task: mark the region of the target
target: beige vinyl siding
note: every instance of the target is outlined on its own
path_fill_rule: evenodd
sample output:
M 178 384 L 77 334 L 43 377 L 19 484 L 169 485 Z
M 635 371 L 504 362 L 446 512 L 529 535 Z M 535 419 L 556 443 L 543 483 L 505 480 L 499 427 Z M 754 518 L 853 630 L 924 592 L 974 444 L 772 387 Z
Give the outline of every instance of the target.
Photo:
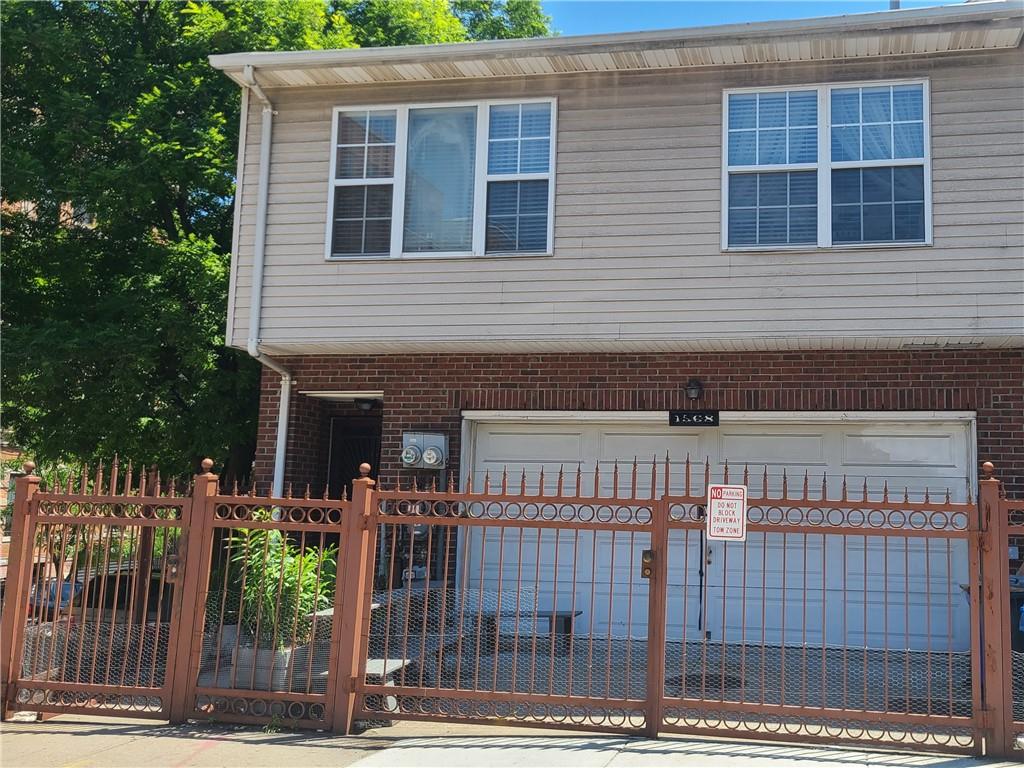
M 276 90 L 271 93 L 275 108 L 261 341 L 271 351 L 355 351 L 367 344 L 386 351 L 448 347 L 491 349 L 860 348 L 938 341 L 1024 344 L 1024 202 L 1024 94 L 1020 79 L 1024 58 L 1020 49 L 998 53 L 813 65 L 573 75 L 410 85 Z M 556 95 L 559 100 L 553 257 L 339 261 L 324 260 L 332 108 L 348 104 L 419 102 Z M 723 88 L 923 77 L 931 80 L 933 246 L 759 252 L 721 251 L 721 96 Z M 259 146 L 259 110 L 250 110 L 234 302 L 234 344 L 244 345 L 249 308 Z

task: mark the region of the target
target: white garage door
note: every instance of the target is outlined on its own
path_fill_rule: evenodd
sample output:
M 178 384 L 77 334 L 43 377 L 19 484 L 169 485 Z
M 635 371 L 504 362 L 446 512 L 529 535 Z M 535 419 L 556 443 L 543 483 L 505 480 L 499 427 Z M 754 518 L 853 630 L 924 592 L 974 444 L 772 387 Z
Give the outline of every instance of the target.
M 868 540 L 826 535 L 751 535 L 746 545 L 704 542 L 702 536 L 675 531 L 670 543 L 668 637 L 678 639 L 702 634 L 715 640 L 931 648 L 966 647 L 969 643 L 967 609 L 958 585 L 966 580 L 967 552 L 963 542 L 916 539 Z M 866 480 L 875 499 L 887 480 L 893 498 L 900 498 L 906 485 L 913 500 L 926 490 L 963 501 L 973 480 L 972 422 L 969 414 L 909 414 L 862 415 L 842 422 L 814 413 L 788 415 L 722 414 L 720 427 L 700 429 L 668 427 L 666 414 L 633 414 L 604 421 L 592 414 L 529 415 L 520 420 L 472 420 L 462 466 L 472 468 L 474 477 L 526 474 L 532 489 L 542 468 L 550 479 L 563 467 L 568 476 L 579 466 L 592 473 L 596 463 L 632 463 L 635 457 L 649 469 L 639 472 L 641 486 L 648 477 L 651 460 L 668 456 L 675 467 L 672 492 L 682 492 L 684 458 L 711 462 L 713 477 L 720 478 L 724 462 L 739 471 L 748 463 L 756 492 L 766 467 L 772 494 L 780 491 L 784 469 L 789 476 L 792 495 L 798 495 L 806 469 L 816 490 L 826 475 L 830 498 L 839 498 L 844 476 L 854 499 Z M 591 548 L 571 546 L 564 535 L 556 545 L 554 536 L 544 536 L 523 548 L 523 565 L 551 577 L 540 581 L 538 603 L 566 610 L 569 597 L 543 585 L 578 582 L 572 598 L 576 608 L 594 606 L 579 619 L 580 632 L 640 637 L 646 634 L 646 585 L 630 574 L 646 541 L 602 538 Z M 498 543 L 484 541 L 482 551 L 466 550 L 462 562 L 472 579 L 494 585 L 501 577 L 487 564 L 482 574 L 478 563 L 512 562 L 511 553 L 490 552 Z M 610 493 L 611 472 L 604 472 L 605 493 Z

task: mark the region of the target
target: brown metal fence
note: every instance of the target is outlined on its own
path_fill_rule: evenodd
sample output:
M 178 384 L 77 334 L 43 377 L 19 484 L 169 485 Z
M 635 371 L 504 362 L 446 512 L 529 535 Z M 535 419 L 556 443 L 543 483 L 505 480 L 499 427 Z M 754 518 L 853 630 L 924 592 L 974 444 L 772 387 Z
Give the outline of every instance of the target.
M 711 467 L 667 460 L 552 475 L 468 479 L 464 486 L 379 489 L 366 476 L 353 482 L 353 499 L 270 498 L 219 489 L 207 463 L 187 494 L 127 471 L 70 486 L 42 488 L 31 470 L 18 483 L 10 568 L 2 620 L 4 709 L 271 723 L 349 732 L 358 722 L 406 719 L 485 722 L 622 733 L 694 733 L 762 739 L 858 743 L 955 752 L 1012 754 L 1024 733 L 1024 650 L 1014 650 L 1014 593 L 1008 582 L 1010 540 L 1024 534 L 1024 504 L 1003 498 L 987 464 L 978 502 L 922 494 L 801 480 L 774 485 L 765 471 L 730 478 L 749 487 L 748 534 L 744 542 L 709 542 L 705 536 L 705 503 Z

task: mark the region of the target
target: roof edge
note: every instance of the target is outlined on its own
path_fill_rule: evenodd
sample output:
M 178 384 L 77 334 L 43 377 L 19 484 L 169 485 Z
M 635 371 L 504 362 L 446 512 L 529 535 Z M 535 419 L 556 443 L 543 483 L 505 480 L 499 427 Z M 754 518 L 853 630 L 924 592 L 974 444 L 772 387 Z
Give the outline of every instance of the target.
M 1024 17 L 1024 0 L 980 0 L 956 5 L 777 21 L 757 22 L 648 31 L 575 36 L 390 47 L 213 54 L 209 56 L 210 65 L 221 71 L 232 72 L 247 66 L 258 68 L 295 68 L 351 66 L 471 58 L 492 59 L 587 52 L 592 49 L 609 52 L 641 45 L 651 46 L 712 44 L 739 39 L 770 36 L 794 37 L 834 32 L 845 33 L 953 23 L 987 22 Z

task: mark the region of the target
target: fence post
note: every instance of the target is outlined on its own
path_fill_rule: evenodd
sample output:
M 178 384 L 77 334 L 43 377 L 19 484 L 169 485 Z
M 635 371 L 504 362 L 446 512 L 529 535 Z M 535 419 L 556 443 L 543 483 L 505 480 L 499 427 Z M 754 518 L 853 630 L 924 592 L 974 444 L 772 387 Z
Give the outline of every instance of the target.
M 353 726 L 357 699 L 356 686 L 365 669 L 365 651 L 368 639 L 369 623 L 367 591 L 372 588 L 371 576 L 374 523 L 377 500 L 374 489 L 375 481 L 369 478 L 370 464 L 362 463 L 359 468 L 361 477 L 354 480 L 350 505 L 342 519 L 341 545 L 343 554 L 339 564 L 335 596 L 336 610 L 340 609 L 340 618 L 336 619 L 333 631 L 337 633 L 338 648 L 332 730 L 341 734 L 349 734 Z
M 663 494 L 661 499 L 651 503 L 651 551 L 652 559 L 649 579 L 648 640 L 646 689 L 645 735 L 649 738 L 656 738 L 661 727 L 664 690 L 665 666 L 668 530 L 669 503 Z
M 1012 713 L 1009 596 L 1008 522 L 1000 497 L 1000 482 L 993 475 L 995 467 L 990 461 L 981 466 L 986 477 L 979 482 L 979 507 L 982 525 L 981 539 L 982 601 L 982 694 L 987 733 L 986 755 L 1008 757 L 1012 756 Z
M 3 652 L 1 668 L 2 680 L 0 695 L 0 718 L 7 720 L 13 704 L 13 684 L 20 673 L 20 651 L 24 630 L 24 617 L 28 601 L 32 567 L 35 559 L 32 532 L 32 525 L 29 514 L 30 500 L 39 489 L 41 478 L 34 474 L 35 464 L 29 460 L 22 465 L 25 474 L 15 480 L 15 494 L 7 575 L 4 593 L 2 618 L 0 622 L 0 648 Z
M 211 472 L 213 461 L 207 458 L 202 461 L 203 472 L 194 476 L 191 500 L 186 509 L 179 546 L 184 555 L 179 564 L 183 574 L 177 584 L 180 594 L 175 602 L 171 620 L 172 634 L 168 651 L 168 665 L 170 706 L 168 719 L 172 724 L 185 722 L 189 710 L 189 693 L 195 682 L 192 676 L 198 672 L 198 658 L 202 651 L 206 590 L 208 583 L 210 533 L 213 516 L 211 498 L 217 494 L 219 477 Z

